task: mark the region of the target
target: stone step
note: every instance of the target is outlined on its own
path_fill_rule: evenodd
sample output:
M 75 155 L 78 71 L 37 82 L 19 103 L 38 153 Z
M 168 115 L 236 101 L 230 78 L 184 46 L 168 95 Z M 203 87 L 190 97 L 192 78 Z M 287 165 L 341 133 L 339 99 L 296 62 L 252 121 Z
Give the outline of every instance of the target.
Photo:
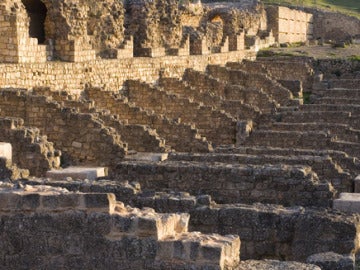
M 302 111 L 341 111 L 356 112 L 360 112 L 360 105 L 358 104 L 306 104 L 301 106 L 298 108 Z
M 328 146 L 331 140 L 331 136 L 325 132 L 319 131 L 302 131 L 302 132 L 290 130 L 291 131 L 280 131 L 268 129 L 262 129 L 253 131 L 244 143 L 245 146 L 256 146 L 279 147 L 286 147 L 290 145 L 297 148 L 312 149 L 328 149 Z
M 356 79 L 354 78 L 352 79 L 339 79 L 337 80 L 333 79 L 328 81 L 327 84 L 330 89 L 343 88 L 353 89 L 356 90 L 360 90 L 359 86 L 360 84 L 360 79 Z
M 271 130 L 286 131 L 300 131 L 298 132 L 307 131 L 312 131 L 316 130 L 328 132 L 335 136 L 340 140 L 352 142 L 359 142 L 360 134 L 360 130 L 353 129 L 348 126 L 350 125 L 338 123 L 324 123 L 320 122 L 306 123 L 296 123 L 276 122 L 271 125 Z
M 125 156 L 124 160 L 133 161 L 163 161 L 169 158 L 167 153 L 159 153 L 141 152 L 137 152 L 135 153 L 127 153 L 129 154 Z
M 279 119 L 281 122 L 302 123 L 315 122 L 313 121 L 319 122 L 338 123 L 347 124 L 352 127 L 356 129 L 360 128 L 360 117 L 359 113 L 355 113 L 344 111 L 294 111 L 290 112 L 284 112 L 279 115 Z
M 360 99 L 360 92 L 359 90 L 351 89 L 329 89 L 325 90 L 319 90 L 313 91 L 313 94 L 316 96 L 322 97 L 341 98 L 345 98 L 343 97 L 349 98 Z
M 107 176 L 107 168 L 105 167 L 70 167 L 60 170 L 51 170 L 46 173 L 46 177 L 55 180 L 64 180 L 69 177 L 76 180 L 84 180 L 86 179 L 91 180 L 95 180 L 99 178 Z
M 210 106 L 206 106 L 202 103 L 196 102 L 188 98 L 181 98 L 176 95 L 170 95 L 165 91 L 142 82 L 128 80 L 126 83 L 129 101 L 136 103 L 136 105 L 142 108 L 152 110 L 157 114 L 163 114 L 169 118 L 174 119 L 180 119 L 181 122 L 189 124 L 194 124 L 207 139 L 217 145 L 222 144 L 231 144 L 235 143 L 236 123 L 236 119 L 222 111 Z
M 313 149 L 306 149 L 296 148 L 288 146 L 282 148 L 280 147 L 249 146 L 240 146 L 238 147 L 228 146 L 226 147 L 221 147 L 215 148 L 214 152 L 219 153 L 241 154 L 260 155 L 270 155 L 293 156 L 301 155 L 320 156 L 330 156 L 333 160 L 335 162 L 340 165 L 341 168 L 352 175 L 354 179 L 360 172 L 360 160 L 352 156 L 350 156 L 346 153 L 342 151 L 326 149 L 317 150 Z
M 333 98 L 335 97 L 322 97 L 320 98 L 313 98 L 312 103 L 315 104 L 345 104 L 343 105 L 350 104 L 356 104 L 354 105 L 360 104 L 360 99 L 353 99 L 345 97 L 339 98 L 340 97 Z
M 12 147 L 10 143 L 2 142 L 0 142 L 0 158 L 3 158 L 10 161 L 12 160 Z
M 334 200 L 333 203 L 333 209 L 348 213 L 360 213 L 360 193 L 341 193 L 338 199 Z
M 327 206 L 334 195 L 335 191 L 331 185 L 327 182 L 320 181 L 316 174 L 309 166 L 295 165 L 260 165 L 217 163 L 210 164 L 201 162 L 175 161 L 154 162 L 142 161 L 122 161 L 112 172 L 112 177 L 118 181 L 138 181 L 143 189 L 148 189 L 160 191 L 164 190 L 183 191 L 185 190 L 191 194 L 196 195 L 211 195 L 217 203 L 236 203 L 241 202 L 245 203 L 262 202 L 289 205 L 320 205 Z
M 175 120 L 167 118 L 162 115 L 155 114 L 154 112 L 147 111 L 128 102 L 128 100 L 109 91 L 103 91 L 98 88 L 90 88 L 85 91 L 85 95 L 90 99 L 95 101 L 95 106 L 100 109 L 109 109 L 111 113 L 117 115 L 119 119 L 123 120 L 126 119 L 129 124 L 139 125 L 146 125 L 157 132 L 159 136 L 165 139 L 167 145 L 178 151 L 187 151 L 206 152 L 212 150 L 212 147 L 205 137 L 202 137 L 193 126 L 181 123 Z
M 265 154 L 258 155 L 244 154 L 210 153 L 206 154 L 196 153 L 170 153 L 168 160 L 171 161 L 188 161 L 208 163 L 210 164 L 217 162 L 233 164 L 256 165 L 263 165 L 267 164 L 272 165 L 280 164 L 287 165 L 304 165 L 311 166 L 312 170 L 318 175 L 320 180 L 328 181 L 335 187 L 338 192 L 353 192 L 353 177 L 348 173 L 344 172 L 340 166 L 334 162 L 330 156 L 298 155 L 263 155 Z

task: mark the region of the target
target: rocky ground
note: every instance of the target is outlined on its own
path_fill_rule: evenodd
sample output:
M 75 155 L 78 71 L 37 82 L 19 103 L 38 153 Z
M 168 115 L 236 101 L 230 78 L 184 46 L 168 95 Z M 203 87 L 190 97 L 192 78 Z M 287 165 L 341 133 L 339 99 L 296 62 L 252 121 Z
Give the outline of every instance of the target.
M 335 46 L 330 44 L 325 44 L 323 45 L 312 45 L 308 46 L 302 45 L 299 46 L 295 45 L 289 45 L 288 47 L 270 48 L 260 51 L 259 53 L 261 56 L 266 55 L 273 55 L 273 54 L 293 56 L 308 56 L 313 57 L 316 59 L 344 59 L 353 58 L 357 56 L 358 61 L 360 57 L 360 44 L 354 44 L 346 45 L 344 48 Z

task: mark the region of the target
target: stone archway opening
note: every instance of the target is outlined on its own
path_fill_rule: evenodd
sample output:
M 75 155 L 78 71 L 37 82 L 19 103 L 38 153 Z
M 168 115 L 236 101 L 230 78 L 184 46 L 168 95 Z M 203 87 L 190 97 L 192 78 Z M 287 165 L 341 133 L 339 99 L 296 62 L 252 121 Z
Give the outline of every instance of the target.
M 206 28 L 207 39 L 208 45 L 210 48 L 220 46 L 222 42 L 224 34 L 224 22 L 220 15 L 216 15 L 211 17 L 212 18 L 208 20 Z
M 30 37 L 39 39 L 38 40 L 39 45 L 40 44 L 44 44 L 45 42 L 45 21 L 47 13 L 47 9 L 44 3 L 39 0 L 22 0 L 27 12 L 30 19 L 29 32 Z

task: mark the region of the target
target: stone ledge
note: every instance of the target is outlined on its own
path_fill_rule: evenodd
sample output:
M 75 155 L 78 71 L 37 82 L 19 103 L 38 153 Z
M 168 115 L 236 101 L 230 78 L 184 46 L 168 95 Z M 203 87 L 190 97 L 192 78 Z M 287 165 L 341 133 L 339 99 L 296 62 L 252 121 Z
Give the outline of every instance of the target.
M 33 187 L 28 185 L 21 189 L 17 189 L 11 186 L 8 188 L 0 188 L 0 206 L 1 212 L 9 213 L 28 212 L 58 212 L 76 210 L 91 212 L 99 212 L 106 213 L 113 212 L 116 204 L 116 199 L 114 194 L 108 193 L 70 193 L 65 189 L 46 186 L 39 186 Z
M 360 213 L 360 193 L 341 193 L 338 199 L 334 200 L 333 205 L 333 209 L 348 213 Z
M 98 178 L 107 176 L 107 168 L 103 167 L 70 167 L 60 170 L 53 170 L 49 171 L 46 173 L 46 177 L 56 180 L 64 180 L 69 177 L 76 179 L 84 180 L 86 179 L 91 180 L 95 180 Z

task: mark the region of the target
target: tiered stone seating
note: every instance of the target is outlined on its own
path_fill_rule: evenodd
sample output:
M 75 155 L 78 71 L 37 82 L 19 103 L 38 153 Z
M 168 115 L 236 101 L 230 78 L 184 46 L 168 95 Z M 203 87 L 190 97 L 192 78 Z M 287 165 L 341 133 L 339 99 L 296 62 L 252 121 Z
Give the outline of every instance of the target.
M 307 205 L 328 206 L 334 195 L 332 185 L 325 181 L 320 181 L 315 173 L 308 166 L 294 165 L 261 165 L 218 163 L 190 162 L 186 161 L 166 161 L 162 162 L 140 161 L 125 161 L 118 164 L 111 178 L 121 181 L 127 180 L 132 181 L 139 181 L 142 187 L 147 189 L 160 190 L 188 191 L 192 194 L 210 194 L 216 202 L 223 203 L 235 203 L 239 202 L 250 203 L 256 202 L 271 203 L 287 205 Z
M 208 74 L 223 81 L 227 82 L 232 85 L 240 85 L 247 88 L 251 88 L 262 89 L 270 98 L 276 102 L 281 105 L 287 105 L 293 102 L 293 96 L 291 92 L 267 75 L 259 73 L 250 73 L 242 70 L 232 69 L 227 67 L 213 66 L 208 67 Z
M 116 115 L 111 114 L 109 110 L 96 109 L 94 101 L 81 99 L 79 95 L 69 94 L 64 91 L 52 91 L 48 88 L 37 88 L 32 92 L 50 97 L 59 102 L 66 108 L 76 108 L 82 113 L 91 113 L 108 127 L 115 129 L 117 133 L 121 135 L 122 140 L 128 144 L 129 151 L 152 152 L 164 152 L 168 150 L 166 145 L 164 139 L 160 138 L 156 132 L 156 131 L 144 125 L 127 124 L 127 119 L 121 119 Z
M 63 152 L 63 161 L 71 164 L 102 165 L 110 166 L 122 160 L 127 150 L 127 146 L 120 139 L 119 134 L 105 126 L 92 115 L 79 113 L 74 110 L 62 107 L 59 103 L 52 101 L 44 96 L 31 95 L 25 91 L 3 89 L 0 93 L 0 105 L 2 109 L 0 115 L 4 117 L 10 116 L 22 118 L 26 126 L 36 127 L 52 141 L 55 147 Z
M 166 91 L 169 94 L 174 94 L 178 95 L 183 98 L 188 98 L 192 99 L 198 103 L 202 103 L 207 106 L 212 106 L 220 110 L 223 110 L 239 120 L 247 120 L 257 118 L 261 112 L 259 108 L 255 104 L 248 102 L 245 98 L 239 99 L 225 99 L 225 97 L 216 94 L 210 89 L 203 91 L 203 89 L 198 89 L 189 85 L 189 84 L 182 80 L 175 78 L 160 78 L 158 83 L 162 90 Z M 264 109 L 263 107 L 260 108 Z
M 175 95 L 170 95 L 163 91 L 144 83 L 137 81 L 127 81 L 126 86 L 127 96 L 130 102 L 134 102 L 138 106 L 143 108 L 152 110 L 158 114 L 163 114 L 173 119 L 179 118 L 181 122 L 192 124 L 210 141 L 217 145 L 224 144 L 231 144 L 235 143 L 236 125 L 236 120 L 223 112 L 193 101 L 188 98 L 182 98 Z
M 94 89 L 87 89 L 86 92 L 87 97 L 95 102 L 95 106 L 100 109 L 107 109 L 113 114 L 117 115 L 120 119 L 126 120 L 130 124 L 135 124 L 146 125 L 155 130 L 161 137 L 165 139 L 166 144 L 178 151 L 201 152 L 212 150 L 212 147 L 206 139 L 199 134 L 197 129 L 188 124 L 180 123 L 177 121 L 169 119 L 165 116 L 156 114 L 148 110 L 147 111 L 139 107 L 118 95 L 117 97 L 113 92 L 102 91 L 96 88 Z
M 329 181 L 339 192 L 346 191 L 351 191 L 353 188 L 353 177 L 348 173 L 343 171 L 332 159 L 329 155 L 322 156 L 318 155 L 285 155 L 259 154 L 261 155 L 251 154 L 221 153 L 198 154 L 186 153 L 170 153 L 168 159 L 171 161 L 188 161 L 210 163 L 220 162 L 229 164 L 260 165 L 266 164 L 273 165 L 279 164 L 296 165 L 304 165 L 311 166 L 312 169 L 322 181 Z

